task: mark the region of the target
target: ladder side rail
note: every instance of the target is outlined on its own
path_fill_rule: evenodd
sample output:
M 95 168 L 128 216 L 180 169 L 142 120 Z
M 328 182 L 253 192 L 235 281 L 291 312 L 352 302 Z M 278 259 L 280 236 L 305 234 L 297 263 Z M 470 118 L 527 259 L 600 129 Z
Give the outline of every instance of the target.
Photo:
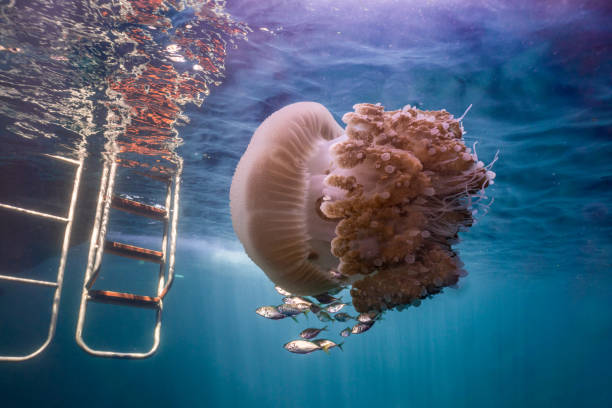
M 108 350 L 98 350 L 90 347 L 83 338 L 83 330 L 86 317 L 87 305 L 90 300 L 89 291 L 100 271 L 101 260 L 104 250 L 104 242 L 114 187 L 117 163 L 113 155 L 113 161 L 108 171 L 104 173 L 100 191 L 95 223 L 90 245 L 90 251 L 79 311 L 76 333 L 76 341 L 79 346 L 90 355 L 101 357 L 128 359 L 142 359 L 147 358 L 154 354 L 159 347 L 160 341 L 162 304 L 159 301 L 156 308 L 156 321 L 154 329 L 153 343 L 150 349 L 145 352 L 119 352 Z
M 107 232 L 108 223 L 116 175 L 117 163 L 113 154 L 111 158 L 112 162 L 110 166 L 110 172 L 107 187 L 106 185 L 105 195 L 103 203 L 103 213 L 99 228 L 99 233 L 98 244 L 93 271 L 92 279 L 88 281 L 87 288 L 91 289 L 95 280 L 99 274 L 104 250 L 104 243 Z
M 177 230 L 179 205 L 180 187 L 183 161 L 179 156 L 178 161 L 177 168 L 174 179 L 174 189 L 171 219 L 170 238 L 170 244 L 168 262 L 168 279 L 162 290 L 158 294 L 159 298 L 163 300 L 173 284 L 174 278 L 174 270 L 176 246 Z
M 93 274 L 96 250 L 101 244 L 99 240 L 99 233 L 103 210 L 105 193 L 108 182 L 109 171 L 109 167 L 105 165 L 103 168 L 96 210 L 91 236 L 85 275 L 85 281 L 88 285 L 90 281 L 95 281 L 96 276 Z
M 97 205 L 91 237 L 87 263 L 82 291 L 76 330 L 76 343 L 83 348 L 87 347 L 82 340 L 82 333 L 87 305 L 88 285 L 93 283 L 96 277 L 93 273 L 93 268 L 96 254 L 96 250 L 101 244 L 99 237 L 99 230 L 101 222 L 104 204 L 104 199 L 106 195 L 106 190 L 110 169 L 105 162 L 101 179 Z
M 20 356 L 0 356 L 0 361 L 14 361 L 12 362 L 24 361 L 36 357 L 44 351 L 53 339 L 56 329 L 59 310 L 59 306 L 68 250 L 69 246 L 72 227 L 78 194 L 84 163 L 84 153 L 81 151 L 81 157 L 77 167 L 73 187 L 68 214 L 66 221 L 66 225 L 64 233 L 64 237 L 58 270 L 57 279 L 55 285 L 55 291 L 52 305 L 51 318 L 47 337 L 44 343 L 36 350 L 28 355 Z M 26 282 L 26 279 L 19 278 L 13 280 L 29 283 L 43 284 L 42 281 Z
M 150 357 L 158 350 L 160 342 L 161 322 L 161 316 L 162 310 L 160 301 L 159 306 L 156 309 L 156 321 L 154 329 L 153 343 L 150 349 L 145 352 L 119 352 L 108 350 L 99 350 L 89 347 L 82 338 L 82 324 L 80 328 L 81 332 L 77 334 L 77 343 L 84 351 L 93 356 L 110 358 L 131 359 L 144 359 Z M 88 300 L 86 297 L 86 303 Z
M 166 198 L 165 202 L 166 214 L 166 218 L 163 223 L 163 231 L 162 246 L 161 246 L 163 255 L 159 270 L 159 277 L 157 291 L 158 296 L 165 286 L 165 282 L 166 268 L 168 257 L 168 244 L 169 222 L 172 200 L 171 202 L 172 194 L 172 180 L 169 180 L 166 184 Z

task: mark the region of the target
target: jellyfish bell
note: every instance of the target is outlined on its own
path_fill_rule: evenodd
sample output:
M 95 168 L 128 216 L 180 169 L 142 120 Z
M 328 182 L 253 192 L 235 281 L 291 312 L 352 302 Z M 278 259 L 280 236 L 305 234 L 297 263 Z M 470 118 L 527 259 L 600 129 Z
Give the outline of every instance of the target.
M 340 127 L 324 106 L 311 102 L 303 102 L 287 106 L 268 117 L 256 131 L 236 170 L 230 192 L 230 204 L 234 228 L 247 253 L 275 284 L 297 295 L 315 295 L 345 285 L 352 285 L 351 294 L 355 309 L 360 312 L 373 310 L 380 311 L 397 306 L 415 304 L 421 299 L 455 283 L 464 272 L 451 246 L 456 241 L 458 232 L 472 224 L 472 208 L 496 175 L 464 144 L 461 122 L 446 111 L 423 111 L 407 105 L 400 110 L 386 111 L 378 104 L 358 104 L 342 118 L 346 129 Z
M 327 151 L 330 143 L 341 137 L 343 130 L 324 106 L 311 102 L 303 102 L 287 106 L 274 113 L 261 124 L 254 134 L 236 169 L 230 191 L 230 207 L 234 229 L 249 256 L 267 275 L 275 284 L 295 295 L 311 295 L 321 293 L 337 287 L 338 283 L 330 271 L 337 263 L 329 250 L 336 223 L 321 218 L 317 211 L 317 201 L 321 195 L 320 188 L 329 164 Z

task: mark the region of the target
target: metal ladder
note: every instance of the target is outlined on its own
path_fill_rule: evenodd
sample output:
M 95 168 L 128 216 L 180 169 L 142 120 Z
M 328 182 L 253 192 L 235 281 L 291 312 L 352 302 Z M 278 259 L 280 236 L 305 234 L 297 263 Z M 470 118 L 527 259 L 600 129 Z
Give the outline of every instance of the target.
M 85 155 L 82 149 L 79 155 L 79 160 L 76 160 L 56 155 L 44 154 L 42 155 L 50 158 L 68 163 L 77 166 L 75 174 L 72 192 L 67 216 L 63 217 L 46 213 L 0 203 L 0 208 L 50 220 L 65 223 L 64 235 L 56 281 L 48 281 L 32 279 L 27 279 L 9 275 L 0 275 L 0 280 L 8 281 L 54 288 L 55 292 L 53 297 L 50 320 L 47 338 L 39 348 L 26 355 L 0 355 L 0 361 L 23 361 L 34 357 L 42 353 L 51 342 L 55 333 L 57 322 L 67 256 L 74 217 L 78 193 L 83 168 L 83 164 Z
M 139 173 L 144 176 L 157 180 L 166 187 L 165 209 L 159 208 L 121 197 L 114 194 L 118 162 L 116 155 L 111 153 L 106 156 L 102 176 L 83 287 L 76 331 L 76 343 L 91 355 L 103 357 L 133 359 L 142 359 L 153 355 L 159 348 L 163 300 L 173 284 L 178 214 L 180 180 L 182 169 L 182 159 L 176 156 L 176 168 L 173 174 Z M 86 318 L 87 306 L 90 301 L 113 304 L 129 307 L 142 307 L 156 310 L 156 321 L 153 332 L 153 343 L 150 350 L 141 352 L 125 352 L 95 349 L 87 345 L 83 338 L 83 330 Z M 156 294 L 152 296 L 106 290 L 96 290 L 92 288 L 100 273 L 102 259 L 105 252 L 129 258 L 160 264 Z M 158 251 L 139 247 L 106 239 L 110 208 L 127 212 L 134 215 L 155 219 L 163 222 L 162 250 Z

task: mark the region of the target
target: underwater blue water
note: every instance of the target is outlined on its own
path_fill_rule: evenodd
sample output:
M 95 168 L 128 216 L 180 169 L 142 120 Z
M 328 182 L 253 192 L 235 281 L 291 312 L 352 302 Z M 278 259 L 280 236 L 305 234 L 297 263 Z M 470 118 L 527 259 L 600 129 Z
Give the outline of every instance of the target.
M 86 244 L 75 246 L 70 253 L 56 337 L 46 353 L 29 362 L 0 364 L 0 394 L 3 407 L 142 406 L 366 407 L 373 406 L 398 407 L 612 407 L 612 185 L 612 33 L 609 23 L 612 11 L 606 2 L 448 1 L 299 2 L 228 0 L 226 11 L 253 30 L 227 52 L 225 80 L 211 91 L 201 107 L 186 105 L 183 110 L 190 122 L 178 128 L 183 144 L 177 149 L 185 160 L 181 200 L 176 270 L 180 276 L 164 304 L 161 350 L 149 360 L 135 361 L 96 359 L 84 353 L 74 341 L 78 303 L 87 254 Z M 258 124 L 281 106 L 306 99 L 324 103 L 338 121 L 357 102 L 381 103 L 389 110 L 411 104 L 423 109 L 445 109 L 458 116 L 474 104 L 464 121 L 466 144 L 477 142 L 478 157 L 489 162 L 499 150 L 495 183 L 487 191 L 494 204 L 461 239 L 457 248 L 469 274 L 454 288 L 403 312 L 389 312 L 370 332 L 348 338 L 343 351 L 336 349 L 304 356 L 288 353 L 280 347 L 315 319 L 269 321 L 254 314 L 256 307 L 281 302 L 271 283 L 244 253 L 231 228 L 227 198 L 233 170 Z M 125 346 L 125 338 L 140 346 L 149 344 L 153 315 L 149 310 L 119 315 L 94 314 L 92 342 L 107 335 Z M 23 313 L 23 344 L 35 343 L 38 306 L 25 292 L 0 312 L 4 319 L 12 308 Z M 57 259 L 47 259 L 32 272 L 54 269 Z M 148 237 L 131 230 L 129 238 L 147 243 Z M 121 264 L 110 259 L 109 267 L 122 273 Z M 1 287 L 0 296 L 7 297 L 10 287 Z

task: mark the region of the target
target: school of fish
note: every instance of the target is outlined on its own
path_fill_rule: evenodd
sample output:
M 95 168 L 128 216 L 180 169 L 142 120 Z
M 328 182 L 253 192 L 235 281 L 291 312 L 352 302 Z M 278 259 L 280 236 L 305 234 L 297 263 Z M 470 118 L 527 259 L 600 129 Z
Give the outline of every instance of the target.
M 344 338 L 354 334 L 360 334 L 368 331 L 382 315 L 376 312 L 368 312 L 353 316 L 345 312 L 340 312 L 351 303 L 343 303 L 341 299 L 333 296 L 340 291 L 312 296 L 316 301 L 302 296 L 296 296 L 275 285 L 275 290 L 283 297 L 282 304 L 275 306 L 263 306 L 256 309 L 257 314 L 270 320 L 280 320 L 288 317 L 297 322 L 297 316 L 303 314 L 307 316 L 309 312 L 316 316 L 320 322 L 347 322 L 353 320 L 357 322 L 351 327 L 347 327 L 338 333 Z M 344 342 L 337 343 L 329 339 L 317 338 L 321 333 L 328 330 L 328 326 L 320 327 L 308 327 L 299 333 L 300 339 L 290 341 L 283 346 L 287 351 L 297 354 L 307 354 L 321 350 L 328 353 L 330 349 L 337 347 L 341 350 Z

